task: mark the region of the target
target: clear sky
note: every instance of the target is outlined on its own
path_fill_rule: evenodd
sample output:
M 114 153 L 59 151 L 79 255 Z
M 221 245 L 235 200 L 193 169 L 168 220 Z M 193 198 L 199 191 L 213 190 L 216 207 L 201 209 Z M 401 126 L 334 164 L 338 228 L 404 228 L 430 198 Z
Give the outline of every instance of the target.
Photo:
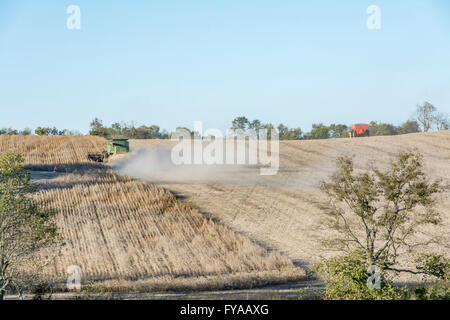
M 108 125 L 116 121 L 134 121 L 138 124 L 157 124 L 169 130 L 179 126 L 193 127 L 193 120 L 202 120 L 206 128 L 226 129 L 234 117 L 242 115 L 265 122 L 279 123 L 309 131 L 312 123 L 351 123 L 375 120 L 398 124 L 408 119 L 418 103 L 428 100 L 442 111 L 450 113 L 450 0 L 361 0 L 347 1 L 325 0 L 306 1 L 294 0 L 235 0 L 221 1 L 175 0 L 117 1 L 83 0 L 0 0 L 0 127 L 31 128 L 38 126 L 53 126 L 86 132 L 92 119 L 97 116 Z M 373 4 L 381 7 L 381 30 L 370 30 L 366 27 L 367 7 Z M 81 10 L 81 30 L 69 30 L 66 26 L 68 5 L 78 5 Z

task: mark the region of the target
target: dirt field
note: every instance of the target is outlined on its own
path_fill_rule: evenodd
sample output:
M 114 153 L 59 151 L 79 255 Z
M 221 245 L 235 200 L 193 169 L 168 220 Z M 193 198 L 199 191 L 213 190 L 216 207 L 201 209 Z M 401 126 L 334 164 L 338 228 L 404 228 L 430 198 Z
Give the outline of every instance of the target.
M 398 136 L 300 141 L 280 141 L 280 170 L 277 176 L 259 177 L 259 171 L 250 169 L 230 172 L 225 180 L 220 173 L 215 181 L 214 172 L 203 182 L 194 181 L 190 183 L 175 178 L 171 181 L 159 181 L 160 185 L 175 193 L 178 197 L 197 206 L 201 212 L 208 214 L 234 229 L 266 247 L 282 252 L 300 265 L 309 266 L 321 256 L 329 256 L 336 253 L 324 248 L 320 242 L 330 234 L 324 223 L 321 207 L 326 200 L 318 188 L 319 181 L 328 177 L 334 170 L 336 157 L 341 154 L 354 155 L 357 168 L 366 168 L 369 160 L 379 167 L 385 167 L 396 153 L 407 148 L 416 148 L 424 155 L 426 170 L 431 178 L 440 180 L 447 190 L 440 197 L 438 209 L 443 213 L 443 225 L 437 228 L 423 230 L 422 238 L 430 234 L 441 234 L 444 246 L 430 246 L 427 251 L 449 252 L 450 233 L 450 131 L 432 133 L 423 133 Z M 167 141 L 140 141 L 131 141 L 131 149 L 137 149 L 147 144 L 153 148 L 157 145 L 168 147 L 172 144 Z M 153 181 L 151 176 L 146 178 Z

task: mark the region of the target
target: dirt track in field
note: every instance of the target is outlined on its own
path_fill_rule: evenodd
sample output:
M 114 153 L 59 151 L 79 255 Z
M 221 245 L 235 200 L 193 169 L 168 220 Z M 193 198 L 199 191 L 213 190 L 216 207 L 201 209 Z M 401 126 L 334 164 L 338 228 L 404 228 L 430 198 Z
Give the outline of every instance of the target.
M 321 180 L 326 178 L 334 171 L 336 157 L 343 154 L 354 155 L 356 167 L 364 169 L 369 161 L 380 167 L 385 167 L 399 151 L 409 148 L 416 148 L 424 155 L 426 171 L 431 178 L 440 179 L 446 190 L 440 197 L 439 208 L 443 215 L 443 224 L 436 229 L 424 230 L 424 237 L 427 232 L 441 235 L 444 243 L 450 244 L 450 131 L 412 134 L 400 136 L 300 141 L 280 141 L 280 169 L 276 176 L 260 176 L 258 169 L 242 169 L 221 174 L 215 179 L 214 173 L 204 181 L 179 181 L 161 181 L 147 177 L 149 181 L 159 184 L 173 192 L 181 199 L 199 208 L 201 212 L 208 214 L 260 244 L 285 254 L 299 265 L 308 267 L 322 256 L 333 255 L 332 251 L 324 249 L 321 242 L 329 232 L 324 222 L 321 208 L 326 200 L 318 187 Z M 144 146 L 157 146 L 170 147 L 171 141 L 147 141 L 131 141 L 132 150 Z M 449 246 L 429 247 L 430 250 L 449 251 Z

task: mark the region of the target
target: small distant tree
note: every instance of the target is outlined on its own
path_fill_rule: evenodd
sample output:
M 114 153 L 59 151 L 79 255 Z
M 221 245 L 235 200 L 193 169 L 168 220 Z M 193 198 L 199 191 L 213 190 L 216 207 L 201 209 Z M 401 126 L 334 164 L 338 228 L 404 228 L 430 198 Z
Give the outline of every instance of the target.
M 286 126 L 282 124 L 279 124 L 277 128 L 278 131 L 280 136 L 281 136 L 290 129 Z
M 23 130 L 19 132 L 19 134 L 24 136 L 31 135 L 31 129 L 27 128 L 23 129 Z
M 11 128 L 1 128 L 0 130 L 0 134 L 3 135 L 17 135 L 20 133 L 16 130 Z
M 330 136 L 333 138 L 337 138 L 348 137 L 349 128 L 347 125 L 343 124 L 332 124 L 329 126 L 330 132 Z
M 424 132 L 427 132 L 433 128 L 437 130 L 449 130 L 450 126 L 450 118 L 448 114 L 438 112 L 438 110 L 435 106 L 428 102 L 424 102 L 422 105 L 418 105 L 416 111 L 414 115 L 415 119 L 419 122 Z
M 254 130 L 258 132 L 263 126 L 263 125 L 260 120 L 254 119 L 256 120 L 251 121 L 248 125 L 248 128 Z
M 90 129 L 89 134 L 95 136 L 107 137 L 111 134 L 110 133 L 107 128 L 104 127 L 102 122 L 100 119 L 96 118 L 90 123 Z
M 171 135 L 175 135 L 179 134 L 181 135 L 185 133 L 190 134 L 191 138 L 193 138 L 193 139 L 198 137 L 196 133 L 188 128 L 184 127 L 177 127 L 175 130 Z
M 330 137 L 330 128 L 321 123 L 319 124 L 313 124 L 312 126 L 312 130 L 308 133 L 305 135 L 305 139 L 329 139 Z
M 50 132 L 51 129 L 46 127 L 42 127 L 38 126 L 35 130 L 35 134 L 41 136 L 47 136 L 51 133 Z
M 299 128 L 289 128 L 285 126 L 282 124 L 281 124 L 276 128 L 278 129 L 279 137 L 280 140 L 298 140 L 302 139 L 303 133 L 301 129 Z
M 263 124 L 261 128 L 265 130 L 266 130 L 267 136 L 267 138 L 271 139 L 269 138 L 272 136 L 272 132 L 276 132 L 274 131 L 276 130 L 273 124 L 271 123 L 266 123 L 268 124 Z
M 152 126 L 148 127 L 148 131 L 151 137 L 152 138 L 156 139 L 163 138 L 165 134 L 162 132 L 160 127 L 156 125 L 150 125 Z
M 420 123 L 424 132 L 428 132 L 432 127 L 433 123 L 435 122 L 435 118 L 437 110 L 435 106 L 428 102 L 425 102 L 421 105 L 417 105 L 415 116 L 416 120 Z
M 330 269 L 340 274 L 331 274 L 332 279 L 350 276 L 345 265 L 335 266 L 340 261 L 353 260 L 358 259 L 358 266 L 377 266 L 384 273 L 391 271 L 418 274 L 430 274 L 425 268 L 419 266 L 414 269 L 410 269 L 399 266 L 399 256 L 421 243 L 410 240 L 419 227 L 428 224 L 437 224 L 441 221 L 439 214 L 432 209 L 435 203 L 435 194 L 440 191 L 438 183 L 429 181 L 423 170 L 423 158 L 417 151 L 408 151 L 400 153 L 387 170 L 383 171 L 373 167 L 368 171 L 356 173 L 352 159 L 348 157 L 339 157 L 337 163 L 337 171 L 330 177 L 330 181 L 322 182 L 321 188 L 330 199 L 330 204 L 326 211 L 330 219 L 330 226 L 337 232 L 337 236 L 327 241 L 328 245 L 334 246 L 344 251 L 348 257 L 341 260 L 331 260 L 321 264 L 317 270 L 328 270 L 325 274 L 330 278 Z M 335 282 L 329 290 L 337 290 L 342 293 L 348 289 L 337 287 Z M 367 280 L 368 276 L 367 272 L 363 281 Z
M 128 125 L 127 126 L 126 124 L 124 129 L 126 133 L 126 136 L 131 139 L 136 139 L 138 136 L 138 130 L 135 126 L 135 124 L 136 123 L 132 122 Z
M 116 122 L 111 125 L 111 129 L 113 130 L 114 134 L 114 135 L 118 136 L 122 135 L 122 125 L 120 123 Z
M 232 122 L 232 125 L 231 129 L 236 130 L 245 130 L 247 129 L 249 124 L 250 124 L 249 120 L 245 117 L 243 116 L 235 118 Z
M 256 119 L 248 123 L 248 128 L 249 130 L 253 130 L 255 131 L 257 136 L 259 137 L 260 131 L 264 126 L 261 122 L 260 120 Z
M 55 127 L 51 128 L 49 128 L 49 134 L 52 135 L 56 136 L 57 135 L 63 135 L 64 133 L 64 131 L 60 131 Z
M 435 121 L 436 129 L 439 130 L 449 130 L 450 128 L 450 118 L 447 114 L 441 113 L 436 113 L 435 117 Z
M 30 192 L 34 191 L 34 187 L 31 183 L 29 175 L 23 168 L 23 158 L 19 155 L 12 153 L 7 153 L 0 156 L 0 273 L 0 301 L 4 298 L 7 288 L 13 288 L 21 294 L 23 288 L 27 285 L 27 281 L 36 277 L 35 273 L 29 274 L 30 270 L 24 267 L 34 265 L 33 272 L 39 273 L 38 264 L 30 264 L 38 254 L 40 250 L 57 244 L 60 240 L 54 220 L 55 211 L 43 210 L 30 196 Z
M 398 128 L 398 133 L 401 134 L 416 133 L 421 131 L 420 126 L 418 122 L 414 120 L 409 120 L 405 122 L 400 126 Z
M 67 135 L 69 131 L 67 129 L 59 130 L 55 127 L 42 127 L 38 126 L 35 130 L 35 134 L 42 136 L 47 136 L 51 135 L 55 136 L 60 135 Z
M 373 121 L 371 121 L 370 124 L 370 135 L 373 136 L 380 136 L 393 135 L 397 135 L 398 133 L 398 128 L 392 124 Z

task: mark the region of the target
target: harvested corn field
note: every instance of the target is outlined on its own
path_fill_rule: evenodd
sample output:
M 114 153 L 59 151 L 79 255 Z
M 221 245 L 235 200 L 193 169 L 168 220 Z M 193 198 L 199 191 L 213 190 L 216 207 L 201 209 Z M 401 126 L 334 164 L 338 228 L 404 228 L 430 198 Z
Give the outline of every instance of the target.
M 93 136 L 28 136 L 6 135 L 0 135 L 0 152 L 6 152 L 8 151 L 23 154 L 26 165 L 51 165 L 72 164 L 89 163 L 87 154 L 93 152 L 100 152 L 103 148 L 105 144 L 105 139 Z
M 106 290 L 113 291 L 144 292 L 156 290 L 180 290 L 238 288 L 246 288 L 264 284 L 291 281 L 303 278 L 305 274 L 303 269 L 295 267 L 290 259 L 275 252 L 269 251 L 230 229 L 204 216 L 197 210 L 178 201 L 173 194 L 147 182 L 120 176 L 103 165 L 99 165 L 97 169 L 86 168 L 65 174 L 52 174 L 33 170 L 32 175 L 40 187 L 35 197 L 44 207 L 57 210 L 57 226 L 65 242 L 54 262 L 44 268 L 44 278 L 53 283 L 63 286 L 67 278 L 67 268 L 73 265 L 80 266 L 83 286 L 94 282 Z M 74 137 L 59 139 L 49 137 L 3 138 L 0 151 L 16 151 L 24 152 L 26 163 L 34 165 L 34 169 L 43 168 L 49 163 L 69 164 L 79 169 L 77 161 L 83 162 L 83 153 L 100 149 L 104 140 L 87 137 Z M 69 151 L 61 155 L 57 143 L 64 145 Z M 39 146 L 44 146 L 45 152 L 38 153 Z

